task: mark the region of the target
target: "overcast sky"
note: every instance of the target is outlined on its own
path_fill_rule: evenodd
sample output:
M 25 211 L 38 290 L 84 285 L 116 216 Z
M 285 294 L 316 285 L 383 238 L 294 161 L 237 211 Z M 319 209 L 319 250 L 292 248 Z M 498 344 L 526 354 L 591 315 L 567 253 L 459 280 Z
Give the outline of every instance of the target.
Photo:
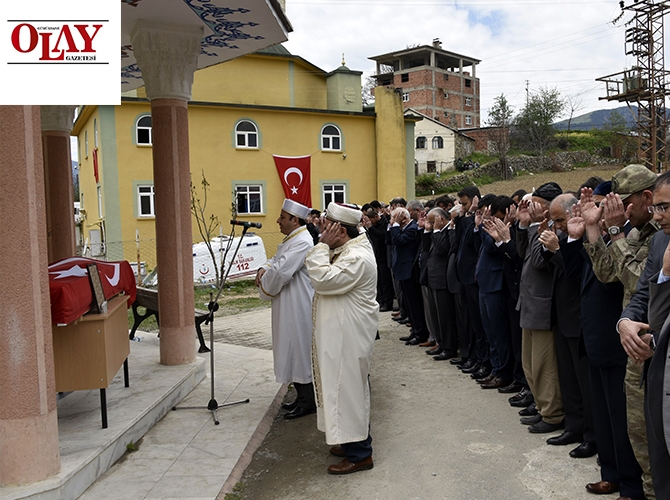
M 433 0 L 287 0 L 286 13 L 294 29 L 285 45 L 290 52 L 304 58 L 326 71 L 331 71 L 340 65 L 343 52 L 348 68 L 364 72 L 364 77 L 375 72 L 375 64 L 369 57 L 403 49 L 410 45 L 431 43 L 434 37 L 441 40 L 443 49 L 482 60 L 475 70 L 481 85 L 481 112 L 483 121 L 495 97 L 503 93 L 517 112 L 525 102 L 527 80 L 530 91 L 537 91 L 541 86 L 556 87 L 563 96 L 580 97 L 584 106 L 575 116 L 598 109 L 616 107 L 623 104 L 597 100 L 605 94 L 604 82 L 596 82 L 595 78 L 617 73 L 635 64 L 635 59 L 625 55 L 624 42 L 625 23 L 633 18 L 629 10 L 616 25 L 612 21 L 622 13 L 618 0 L 465 0 L 455 1 Z

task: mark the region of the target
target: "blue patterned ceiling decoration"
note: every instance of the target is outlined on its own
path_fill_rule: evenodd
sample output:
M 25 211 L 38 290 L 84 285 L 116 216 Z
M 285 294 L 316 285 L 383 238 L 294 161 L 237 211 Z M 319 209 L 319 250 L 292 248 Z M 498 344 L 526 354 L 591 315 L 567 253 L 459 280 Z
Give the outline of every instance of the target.
M 246 26 L 253 27 L 260 25 L 251 21 L 246 23 L 227 20 L 226 17 L 235 14 L 247 14 L 251 12 L 249 9 L 242 8 L 232 9 L 228 7 L 223 7 L 213 4 L 212 0 L 183 0 L 200 18 L 203 22 L 214 34 L 205 36 L 202 41 L 203 55 L 212 56 L 216 56 L 216 53 L 206 51 L 205 47 L 216 47 L 234 49 L 239 49 L 239 46 L 232 43 L 234 40 L 245 39 L 250 39 L 261 40 L 265 38 L 259 35 L 255 36 L 245 33 L 241 30 Z
M 292 30 L 290 24 L 277 0 L 121 0 L 122 10 L 121 82 L 123 91 L 135 89 L 143 84 L 141 71 L 136 62 L 129 34 L 140 20 L 147 20 L 161 24 L 188 27 L 203 26 L 204 33 L 201 43 L 201 55 L 198 61 L 198 69 L 215 64 L 286 41 L 288 32 Z

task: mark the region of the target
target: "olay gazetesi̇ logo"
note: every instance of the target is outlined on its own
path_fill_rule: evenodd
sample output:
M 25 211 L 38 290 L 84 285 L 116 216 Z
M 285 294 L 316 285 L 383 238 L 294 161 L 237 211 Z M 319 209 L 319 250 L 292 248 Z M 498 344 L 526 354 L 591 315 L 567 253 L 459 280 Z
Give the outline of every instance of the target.
M 15 25 L 11 31 L 11 44 L 13 51 L 8 64 L 109 64 L 109 61 L 100 60 L 96 47 L 96 38 L 107 26 L 108 20 L 9 20 Z

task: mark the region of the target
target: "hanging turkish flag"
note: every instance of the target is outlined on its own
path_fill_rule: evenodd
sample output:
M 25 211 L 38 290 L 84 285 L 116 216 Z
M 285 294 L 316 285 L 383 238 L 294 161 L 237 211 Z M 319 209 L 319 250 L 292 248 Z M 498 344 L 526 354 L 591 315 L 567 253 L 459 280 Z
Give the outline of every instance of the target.
M 93 149 L 92 153 L 93 159 L 94 175 L 96 183 L 99 183 L 98 161 L 97 150 L 97 149 Z
M 273 155 L 273 156 L 284 191 L 286 198 L 293 200 L 306 206 L 311 208 L 311 189 L 310 166 L 311 156 L 293 157 L 288 157 Z

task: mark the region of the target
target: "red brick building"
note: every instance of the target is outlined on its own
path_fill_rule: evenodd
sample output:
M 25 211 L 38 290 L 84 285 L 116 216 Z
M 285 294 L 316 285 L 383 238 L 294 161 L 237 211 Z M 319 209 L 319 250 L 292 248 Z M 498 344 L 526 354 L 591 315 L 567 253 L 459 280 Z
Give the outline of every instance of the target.
M 391 86 L 397 89 L 402 89 L 403 103 L 406 109 L 411 107 L 425 115 L 454 128 L 476 128 L 480 126 L 480 83 L 476 75 L 476 66 L 480 61 L 476 59 L 443 50 L 439 40 L 435 39 L 431 46 L 426 45 L 402 50 L 368 58 L 376 62 L 376 72 L 375 77 L 378 86 Z

